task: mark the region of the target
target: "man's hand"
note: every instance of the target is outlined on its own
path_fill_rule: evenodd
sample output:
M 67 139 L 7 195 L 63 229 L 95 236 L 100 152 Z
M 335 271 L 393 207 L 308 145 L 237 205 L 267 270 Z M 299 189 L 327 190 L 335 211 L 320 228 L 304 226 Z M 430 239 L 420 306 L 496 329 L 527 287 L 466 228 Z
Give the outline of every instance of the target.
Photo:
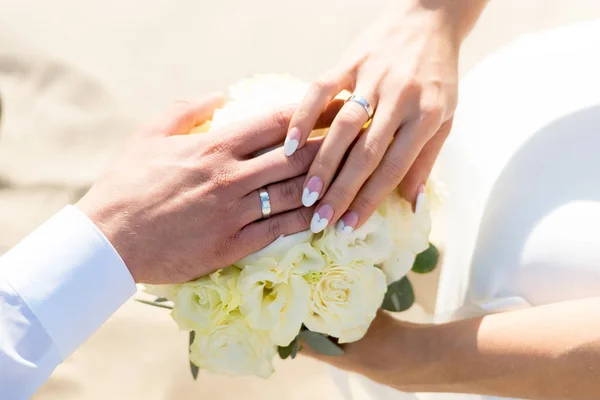
M 301 208 L 301 194 L 306 172 L 322 141 L 314 140 L 291 158 L 286 157 L 281 147 L 255 157 L 256 152 L 283 142 L 294 109 L 280 109 L 249 121 L 206 134 L 187 135 L 190 130 L 211 117 L 215 108 L 221 104 L 221 97 L 212 97 L 198 104 L 181 103 L 163 118 L 134 134 L 123 155 L 77 205 L 102 231 L 120 254 L 136 282 L 160 284 L 185 282 L 226 266 L 266 246 L 280 236 L 308 229 L 312 210 Z M 272 208 L 272 217 L 263 221 L 258 191 L 263 186 L 269 192 Z

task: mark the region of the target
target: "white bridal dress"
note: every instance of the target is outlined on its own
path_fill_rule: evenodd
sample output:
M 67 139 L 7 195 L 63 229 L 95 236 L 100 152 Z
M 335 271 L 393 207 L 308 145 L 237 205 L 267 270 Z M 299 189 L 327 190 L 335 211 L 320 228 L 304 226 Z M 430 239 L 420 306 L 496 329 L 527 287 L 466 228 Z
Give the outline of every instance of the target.
M 436 312 L 438 319 L 464 318 L 477 313 L 488 313 L 600 295 L 600 20 L 524 37 L 487 59 L 463 80 L 454 128 L 440 158 L 440 171 L 446 187 L 444 247 L 445 251 Z M 404 394 L 352 375 L 334 371 L 334 377 L 347 397 L 356 399 L 391 400 L 409 399 L 490 400 L 495 397 L 446 394 Z

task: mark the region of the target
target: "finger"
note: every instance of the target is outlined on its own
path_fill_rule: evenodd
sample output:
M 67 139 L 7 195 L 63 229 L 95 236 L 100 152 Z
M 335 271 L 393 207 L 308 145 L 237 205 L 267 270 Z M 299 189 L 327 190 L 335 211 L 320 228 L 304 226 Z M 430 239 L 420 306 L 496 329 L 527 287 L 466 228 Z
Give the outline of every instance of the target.
M 307 230 L 309 226 L 310 220 L 312 213 L 312 209 L 301 208 L 293 211 L 289 211 L 269 218 L 261 221 L 251 223 L 243 228 L 240 233 L 240 246 L 238 250 L 239 254 L 251 254 L 267 246 L 282 235 L 289 235 Z
M 235 154 L 241 157 L 253 156 L 255 153 L 282 143 L 284 139 L 291 119 L 296 106 L 290 105 L 277 108 L 266 113 L 260 115 L 248 121 L 236 124 L 228 128 L 226 133 L 220 133 L 229 144 Z M 317 121 L 317 127 L 320 128 L 328 127 L 341 107 L 341 102 L 334 102 L 326 108 Z
M 417 119 L 409 122 L 399 130 L 379 166 L 361 189 L 351 205 L 347 214 L 343 216 L 339 227 L 347 222 L 346 217 L 356 219 L 356 226 L 359 226 L 369 218 L 386 196 L 394 190 L 404 177 L 410 167 L 417 157 L 427 140 L 431 137 L 430 130 L 437 130 L 437 126 L 433 127 Z
M 152 135 L 163 136 L 167 136 L 183 134 L 187 134 L 196 126 L 211 118 L 215 110 L 223 105 L 224 99 L 222 95 L 218 93 L 213 93 L 200 100 L 192 102 L 188 101 L 178 101 L 162 116 L 145 131 Z
M 305 176 L 299 176 L 282 182 L 269 185 L 264 188 L 268 192 L 271 208 L 271 215 L 276 215 L 286 211 L 292 210 L 301 207 L 301 199 L 302 186 Z M 243 226 L 263 218 L 259 191 L 255 190 L 242 199 L 242 206 L 245 212 L 241 215 Z
M 418 156 L 406 174 L 399 186 L 400 194 L 408 201 L 415 205 L 420 186 L 425 185 L 427 181 L 441 149 L 451 130 L 453 120 L 451 119 L 441 126 L 431 139 L 427 142 Z
M 313 82 L 303 99 L 297 108 L 290 122 L 290 128 L 287 133 L 284 148 L 286 156 L 290 156 L 299 148 L 303 147 L 306 141 L 317 122 L 320 115 L 333 98 L 344 89 L 351 89 L 352 77 L 350 71 L 338 73 L 333 73 L 328 77 Z
M 352 147 L 352 149 L 341 170 L 323 197 L 316 209 L 320 217 L 322 213 L 321 206 L 334 211 L 328 223 L 329 225 L 334 224 L 347 209 L 365 182 L 375 170 L 384 156 L 404 116 L 402 109 L 388 103 L 380 106 L 370 125 Z M 348 231 L 356 227 L 357 220 L 355 218 L 346 221 L 349 225 L 339 224 L 341 230 Z
M 275 149 L 266 153 L 251 159 L 242 161 L 243 177 L 248 193 L 267 185 L 302 175 L 305 175 L 324 140 L 322 137 L 310 139 L 305 147 L 291 157 L 286 157 L 283 153 L 280 148 Z M 301 192 L 298 197 L 301 199 Z
M 367 111 L 360 105 L 354 102 L 348 102 L 342 108 L 333 122 L 328 134 L 311 167 L 308 174 L 308 178 L 303 193 L 303 204 L 308 207 L 313 205 L 316 201 L 327 189 L 339 167 L 342 160 L 351 144 L 352 144 L 369 118 Z M 374 90 L 370 90 L 370 97 L 368 93 L 367 96 L 374 108 L 376 102 Z

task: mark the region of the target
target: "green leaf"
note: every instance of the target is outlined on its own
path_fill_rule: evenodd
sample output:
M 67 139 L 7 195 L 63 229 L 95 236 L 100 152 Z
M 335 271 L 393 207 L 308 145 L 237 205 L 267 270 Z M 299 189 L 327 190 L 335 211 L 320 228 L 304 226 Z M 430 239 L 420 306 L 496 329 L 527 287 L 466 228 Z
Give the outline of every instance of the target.
M 406 276 L 403 278 L 389 285 L 383 301 L 382 308 L 389 311 L 396 312 L 405 311 L 411 307 L 415 300 L 412 285 Z
M 299 336 L 304 341 L 314 350 L 321 354 L 329 356 L 340 356 L 344 354 L 343 349 L 329 339 L 327 336 L 319 333 L 306 330 L 301 332 Z
M 295 358 L 296 354 L 298 350 L 298 337 L 297 337 L 287 346 L 278 346 L 278 352 L 281 359 L 285 359 L 291 356 L 292 359 Z
M 439 251 L 431 242 L 428 249 L 418 255 L 417 256 L 413 265 L 412 270 L 414 273 L 424 274 L 432 272 L 436 267 L 438 263 L 439 257 Z
M 141 303 L 157 307 L 162 308 L 169 309 L 173 309 L 173 307 L 167 304 L 158 303 L 154 301 L 152 301 L 141 299 L 134 299 L 137 301 Z
M 300 342 L 297 347 L 293 350 L 296 350 L 292 352 L 291 357 L 293 360 L 296 357 L 297 353 L 302 351 L 303 347 L 303 346 Z
M 302 347 L 296 339 L 296 344 L 292 349 L 291 355 L 290 355 L 292 359 L 296 359 L 294 358 L 296 357 L 298 352 L 301 351 Z
M 162 302 L 165 302 L 169 300 L 168 298 L 164 297 L 159 297 L 155 299 L 154 302 L 158 303 Z
M 191 345 L 193 344 L 195 337 L 195 331 L 190 331 L 189 336 L 189 341 L 188 348 L 189 346 L 189 351 L 191 351 Z
M 198 365 L 197 367 L 190 359 L 190 369 L 193 379 L 197 380 L 198 375 L 199 371 Z M 190 331 L 189 338 L 189 350 L 191 353 L 191 346 L 194 340 L 195 336 L 195 331 Z

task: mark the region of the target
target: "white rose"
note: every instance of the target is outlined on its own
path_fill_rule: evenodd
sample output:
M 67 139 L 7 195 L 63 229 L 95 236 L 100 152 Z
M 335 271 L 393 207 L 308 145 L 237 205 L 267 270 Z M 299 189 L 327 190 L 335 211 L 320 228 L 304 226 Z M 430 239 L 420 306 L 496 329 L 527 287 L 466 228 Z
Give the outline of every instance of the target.
M 441 166 L 439 162 L 436 162 L 431 172 L 425 188 L 425 193 L 429 200 L 429 206 L 430 210 L 436 210 L 442 206 L 444 202 L 448 195 L 447 191 L 445 186 L 439 178 L 440 174 Z
M 179 285 L 172 285 L 168 284 L 164 285 L 156 285 L 144 284 L 140 285 L 145 292 L 155 296 L 158 298 L 166 298 L 170 300 L 174 298 L 176 295 Z
M 181 329 L 189 331 L 193 330 L 197 332 L 208 331 L 220 324 L 228 318 L 229 314 L 238 308 L 241 302 L 241 295 L 238 289 L 238 279 L 240 275 L 239 269 L 235 267 L 229 267 L 196 280 L 179 285 L 176 295 L 173 299 L 174 305 L 171 315 Z
M 401 279 L 407 275 L 413 267 L 417 254 L 410 250 L 401 248 L 393 252 L 391 257 L 380 265 L 382 270 L 386 276 L 386 281 L 388 285 Z
M 388 259 L 394 250 L 394 244 L 392 227 L 380 213 L 375 212 L 361 227 L 350 233 L 339 233 L 335 228 L 329 228 L 319 237 L 313 243 L 314 247 L 318 249 L 324 253 L 329 261 L 334 264 L 348 264 L 359 260 L 367 264 L 371 264 L 376 265 Z
M 262 258 L 271 258 L 280 259 L 288 252 L 290 248 L 293 248 L 304 243 L 310 243 L 313 236 L 312 231 L 306 231 L 287 236 L 281 236 L 269 245 L 262 249 L 240 260 L 235 264 L 241 267 L 252 264 Z
M 270 341 L 268 332 L 252 329 L 240 313 L 235 312 L 220 325 L 208 332 L 200 334 L 196 333 L 195 339 L 190 350 L 190 360 L 201 369 L 205 369 L 213 372 L 232 375 L 255 375 L 262 378 L 267 378 L 273 373 L 272 360 L 276 352 L 276 346 Z
M 335 265 L 326 269 L 319 278 L 315 273 L 306 278 L 311 281 L 310 310 L 308 315 L 304 322 L 308 329 L 338 338 L 341 343 L 353 342 L 363 337 L 381 305 L 387 289 L 386 278 L 383 272 L 377 267 L 356 262 L 343 265 Z
M 288 74 L 260 74 L 250 78 L 242 80 L 229 89 L 229 95 L 230 101 L 221 109 L 216 110 L 208 129 L 199 129 L 198 132 L 216 129 L 232 123 L 242 121 L 265 112 L 270 109 L 288 104 L 298 104 L 303 98 L 309 87 L 307 83 Z M 312 130 L 310 137 L 327 135 L 328 128 Z M 344 100 L 351 95 L 345 90 L 335 97 Z
M 229 89 L 229 94 L 230 100 L 222 109 L 218 110 L 214 113 L 211 129 L 214 129 L 255 116 L 275 107 L 287 104 L 295 104 L 301 101 L 308 88 L 308 84 L 298 79 L 286 74 L 265 74 L 263 75 L 257 75 L 252 78 L 242 80 Z
M 388 284 L 397 281 L 406 275 L 411 269 L 414 263 L 416 256 L 427 249 L 429 245 L 429 237 L 431 229 L 430 202 L 431 197 L 426 190 L 424 199 L 418 212 L 414 213 L 412 205 L 405 200 L 396 192 L 391 193 L 384 201 L 378 209 L 379 213 L 384 217 L 391 227 L 393 243 L 393 251 L 389 257 L 381 264 L 382 270 L 386 273 Z
M 394 239 L 395 242 L 404 246 L 408 246 L 413 252 L 419 253 L 427 249 L 429 242 L 429 236 L 431 228 L 430 205 L 430 198 L 426 192 L 419 211 L 415 213 L 411 204 L 401 197 L 397 191 L 388 195 L 378 209 L 379 213 L 388 221 L 392 224 Z
M 251 328 L 269 331 L 271 339 L 274 343 L 280 346 L 287 346 L 297 335 L 308 312 L 309 285 L 303 276 L 312 272 L 322 271 L 325 267 L 325 261 L 320 253 L 308 243 L 300 243 L 294 247 L 288 248 L 282 258 L 266 257 L 257 260 L 245 259 L 252 263 L 243 265 L 239 281 L 239 288 L 242 294 L 242 303 L 239 310 L 246 316 Z

